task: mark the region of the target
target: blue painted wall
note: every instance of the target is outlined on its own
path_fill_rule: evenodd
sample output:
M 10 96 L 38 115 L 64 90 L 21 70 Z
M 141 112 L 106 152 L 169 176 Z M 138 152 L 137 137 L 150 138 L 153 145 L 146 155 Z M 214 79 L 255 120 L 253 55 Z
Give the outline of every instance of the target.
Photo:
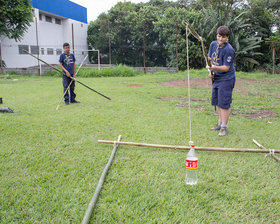
M 75 20 L 85 23 L 87 23 L 87 8 L 84 7 L 68 0 L 31 0 L 32 4 L 33 7 L 38 9 L 61 16 Z

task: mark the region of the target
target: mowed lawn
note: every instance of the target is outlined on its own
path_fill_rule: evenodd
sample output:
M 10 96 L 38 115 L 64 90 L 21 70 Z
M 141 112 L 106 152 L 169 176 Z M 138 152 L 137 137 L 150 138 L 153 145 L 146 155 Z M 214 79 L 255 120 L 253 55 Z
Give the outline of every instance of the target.
M 82 82 L 111 97 L 111 102 L 78 84 L 76 85 L 77 99 L 82 103 L 68 106 L 61 105 L 57 112 L 56 107 L 62 95 L 62 87 L 61 78 L 30 76 L 12 76 L 12 79 L 0 79 L 0 95 L 5 103 L 0 105 L 14 109 L 15 114 L 0 114 L 0 223 L 80 223 L 103 170 L 114 146 L 97 143 L 98 139 L 116 140 L 120 133 L 125 141 L 143 142 L 156 144 L 185 145 L 190 141 L 188 125 L 187 90 L 185 86 L 186 73 L 171 74 L 159 73 L 152 75 L 142 75 L 134 77 L 96 78 L 79 78 Z M 119 146 L 116 156 L 110 169 L 91 219 L 91 223 L 253 223 L 280 223 L 280 164 L 272 158 L 265 158 L 265 154 L 199 151 L 199 180 L 196 186 L 185 185 L 185 160 L 187 151 L 127 146 Z M 218 137 L 216 132 L 211 132 L 210 128 L 216 124 L 218 117 L 210 103 L 211 85 L 205 85 L 206 70 L 198 71 L 191 70 L 190 74 L 193 82 L 191 90 L 192 138 L 196 146 L 244 148 L 257 148 L 252 139 L 256 140 L 268 148 L 280 149 L 280 94 L 279 90 L 280 76 L 261 73 L 237 73 L 237 84 L 233 95 L 232 114 L 229 123 L 229 135 L 225 137 Z

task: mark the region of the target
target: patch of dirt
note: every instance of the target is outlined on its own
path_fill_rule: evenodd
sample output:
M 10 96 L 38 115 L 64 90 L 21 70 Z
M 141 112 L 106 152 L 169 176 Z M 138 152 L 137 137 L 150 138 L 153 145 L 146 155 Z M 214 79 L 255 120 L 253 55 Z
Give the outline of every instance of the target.
M 169 97 L 165 96 L 163 96 L 159 99 L 162 101 L 175 101 L 184 100 L 185 97 L 179 97 L 173 96 Z
M 128 87 L 136 88 L 140 87 L 140 85 L 134 84 L 130 84 L 132 85 L 128 85 Z
M 199 105 L 193 106 L 193 105 L 190 107 L 197 109 L 198 111 L 202 111 L 208 106 L 206 105 Z M 184 103 L 180 104 L 176 104 L 176 107 L 185 108 L 189 107 L 188 106 L 188 104 L 182 104 Z
M 278 80 L 266 80 L 254 79 L 240 78 L 241 79 L 237 79 L 236 83 L 238 88 L 238 85 L 241 85 L 245 83 L 247 84 L 254 83 L 272 84 L 280 84 L 280 81 Z
M 183 103 L 187 101 L 187 97 L 177 96 L 179 97 L 173 96 L 169 97 L 165 96 L 163 96 L 158 100 L 165 101 L 181 101 L 180 103 L 176 104 L 176 108 L 177 107 L 185 108 L 189 106 L 188 105 L 187 103 Z M 191 102 L 198 102 L 207 103 L 207 100 L 203 99 L 199 99 L 199 98 L 192 97 L 191 100 Z M 192 105 L 192 108 L 195 108 L 201 111 L 206 108 L 206 105 L 201 105 L 202 104 L 198 105 Z
M 178 97 L 174 96 L 169 97 L 165 96 L 163 96 L 159 99 L 162 101 L 181 101 L 189 99 L 187 97 L 179 96 Z M 208 101 L 204 99 L 194 98 L 196 97 L 191 97 L 191 101 L 202 102 L 204 103 Z
M 272 118 L 276 118 L 279 116 L 272 110 L 266 109 L 267 107 L 259 105 L 256 105 L 252 106 L 248 106 L 249 110 L 249 112 L 242 112 L 242 110 L 238 110 L 233 109 L 232 112 L 231 116 L 241 116 L 247 119 L 259 119 Z
M 247 94 L 249 91 L 246 84 L 262 83 L 267 84 L 280 84 L 280 81 L 276 81 L 253 79 L 241 78 L 236 80 L 235 88 L 234 92 L 235 91 L 239 93 Z M 211 88 L 212 86 L 211 80 L 210 79 L 202 78 L 194 78 L 190 79 L 190 86 L 193 87 L 198 87 Z M 163 86 L 176 87 L 186 87 L 188 86 L 188 82 L 187 79 L 170 79 L 172 80 L 160 82 Z
M 176 107 L 186 108 L 187 106 L 187 104 L 176 104 Z
M 164 86 L 175 87 L 187 87 L 188 85 L 188 80 L 184 79 L 172 79 L 168 81 L 164 81 L 160 83 Z M 206 87 L 211 87 L 211 80 L 209 79 L 196 78 L 192 78 L 191 80 L 190 78 L 190 86 L 192 87 L 194 86 L 199 87 L 203 87 L 208 88 Z
M 272 110 L 252 110 L 252 113 L 240 114 L 240 116 L 242 116 L 248 119 L 260 119 L 271 118 L 276 117 L 275 114 L 276 113 Z

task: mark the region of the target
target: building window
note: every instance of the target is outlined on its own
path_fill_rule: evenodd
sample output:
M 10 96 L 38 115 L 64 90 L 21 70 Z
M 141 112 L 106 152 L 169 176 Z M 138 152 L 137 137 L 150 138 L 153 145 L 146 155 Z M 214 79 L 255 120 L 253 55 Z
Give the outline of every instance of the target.
M 32 9 L 32 14 L 35 15 L 35 11 L 36 10 Z
M 42 14 L 40 12 L 39 16 L 39 20 L 42 20 Z
M 54 53 L 52 48 L 47 48 L 47 54 L 49 55 L 53 55 L 53 53 Z
M 84 51 L 82 51 L 82 55 L 84 55 Z
M 30 46 L 31 50 L 31 53 L 34 54 L 39 54 L 39 47 L 37 46 Z
M 56 54 L 58 55 L 62 54 L 62 50 L 60 49 L 56 49 Z
M 41 48 L 41 55 L 44 55 L 44 48 Z
M 46 23 L 47 22 L 53 23 L 52 22 L 52 17 L 48 16 L 45 16 Z
M 55 18 L 55 23 L 61 25 L 61 19 Z
M 28 53 L 24 52 L 24 50 L 28 52 L 29 52 L 29 46 L 27 45 L 18 45 L 19 50 L 19 54 L 26 54 Z
M 81 24 L 81 27 L 83 27 L 83 24 Z

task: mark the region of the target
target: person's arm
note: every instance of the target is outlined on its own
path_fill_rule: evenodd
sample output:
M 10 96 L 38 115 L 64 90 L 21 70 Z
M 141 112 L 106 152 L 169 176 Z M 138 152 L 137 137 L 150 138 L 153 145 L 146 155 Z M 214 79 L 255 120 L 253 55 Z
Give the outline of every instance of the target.
M 61 68 L 62 68 L 65 73 L 67 77 L 71 77 L 70 73 L 66 70 L 62 64 L 62 62 L 59 63 L 61 64 L 59 64 Z
M 230 66 L 224 65 L 221 66 L 213 65 L 210 67 L 210 71 L 215 71 L 213 70 L 220 72 L 228 72 L 230 68 Z

